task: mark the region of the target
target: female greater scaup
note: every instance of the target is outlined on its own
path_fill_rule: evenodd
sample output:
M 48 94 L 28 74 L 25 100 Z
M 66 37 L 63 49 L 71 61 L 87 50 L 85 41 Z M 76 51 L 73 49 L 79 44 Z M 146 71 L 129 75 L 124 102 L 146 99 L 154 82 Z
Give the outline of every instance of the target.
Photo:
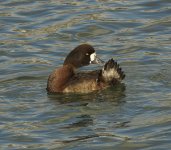
M 105 63 L 105 64 L 101 70 L 97 70 L 86 72 L 81 72 L 77 73 L 75 72 L 77 68 L 88 65 L 94 63 L 98 64 L 103 63 L 103 61 L 99 59 L 96 55 L 94 48 L 90 45 L 86 44 L 83 44 L 78 46 L 73 50 L 69 53 L 64 62 L 63 66 L 54 70 L 49 76 L 47 84 L 47 89 L 48 93 L 54 93 L 61 92 L 65 93 L 74 92 L 84 93 L 91 92 L 95 90 L 99 90 L 104 89 L 110 86 L 112 86 L 123 80 L 125 76 L 124 72 L 122 70 L 117 63 L 117 62 L 112 59 L 111 59 Z

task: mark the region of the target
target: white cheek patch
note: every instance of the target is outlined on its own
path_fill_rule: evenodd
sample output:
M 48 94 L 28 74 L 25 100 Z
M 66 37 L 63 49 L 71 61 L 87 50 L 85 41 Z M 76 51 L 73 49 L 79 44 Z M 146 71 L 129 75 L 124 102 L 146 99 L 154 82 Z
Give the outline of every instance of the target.
M 90 56 L 90 63 L 95 60 L 96 56 L 96 53 L 92 53 Z

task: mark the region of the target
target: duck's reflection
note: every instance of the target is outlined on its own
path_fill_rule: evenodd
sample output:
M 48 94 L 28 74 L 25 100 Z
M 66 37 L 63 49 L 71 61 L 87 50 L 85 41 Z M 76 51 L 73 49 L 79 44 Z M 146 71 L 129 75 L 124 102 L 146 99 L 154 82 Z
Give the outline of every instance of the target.
M 67 114 L 63 114 L 68 118 L 64 124 L 60 123 L 62 124 L 61 129 L 67 129 L 84 127 L 88 127 L 93 125 L 94 123 L 94 116 L 101 114 L 106 113 L 106 111 L 112 111 L 113 113 L 114 108 L 125 103 L 124 96 L 125 98 L 125 86 L 124 84 L 120 84 L 115 87 L 110 88 L 102 91 L 98 91 L 87 94 L 58 94 L 48 95 L 49 100 L 54 104 L 55 104 L 56 109 L 62 109 Z
M 77 117 L 76 118 L 77 121 L 73 123 L 67 125 L 63 127 L 61 127 L 61 129 L 74 128 L 85 127 L 89 127 L 87 126 L 93 125 L 93 118 L 89 115 L 85 114 Z

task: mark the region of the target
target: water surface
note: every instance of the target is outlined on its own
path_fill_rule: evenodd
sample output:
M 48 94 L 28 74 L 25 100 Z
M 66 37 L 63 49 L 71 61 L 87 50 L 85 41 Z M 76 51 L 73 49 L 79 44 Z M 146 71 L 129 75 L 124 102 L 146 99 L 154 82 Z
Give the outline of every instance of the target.
M 171 129 L 171 44 L 171 3 L 167 0 L 141 0 L 137 1 L 127 0 L 98 0 L 94 1 L 86 0 L 71 0 L 67 2 L 60 0 L 12 0 L 0 1 L 0 114 L 0 149 L 5 150 L 16 150 L 20 149 L 39 150 L 53 149 L 70 150 L 84 150 L 91 149 L 104 150 L 102 149 L 135 150 L 139 149 L 148 150 L 166 150 L 170 149 Z M 126 78 L 123 85 L 118 87 L 96 92 L 89 94 L 69 94 L 47 95 L 45 88 L 49 73 L 57 66 L 62 64 L 68 52 L 81 43 L 88 43 L 93 45 L 103 60 L 107 60 L 113 58 L 119 62 L 126 74 Z M 91 66 L 87 69 L 96 69 L 100 66 Z

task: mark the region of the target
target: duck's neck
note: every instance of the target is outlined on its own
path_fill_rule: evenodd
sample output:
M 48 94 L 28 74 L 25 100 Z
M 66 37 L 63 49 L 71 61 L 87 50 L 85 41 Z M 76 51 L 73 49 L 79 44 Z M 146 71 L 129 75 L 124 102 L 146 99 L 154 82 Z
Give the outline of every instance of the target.
M 75 73 L 77 69 L 74 65 L 70 64 L 63 64 L 63 67 L 68 67 L 68 68 L 73 70 L 74 74 Z

